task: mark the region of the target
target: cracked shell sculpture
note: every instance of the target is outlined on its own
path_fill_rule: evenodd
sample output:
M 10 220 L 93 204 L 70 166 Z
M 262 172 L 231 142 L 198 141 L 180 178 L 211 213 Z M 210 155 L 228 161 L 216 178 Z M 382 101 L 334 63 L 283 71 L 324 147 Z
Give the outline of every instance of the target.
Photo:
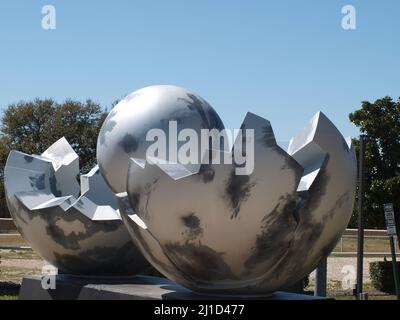
M 79 158 L 65 139 L 61 138 L 40 156 L 26 154 L 16 151 L 12 151 L 9 156 L 5 167 L 5 188 L 7 201 L 10 212 L 17 227 L 23 237 L 41 257 L 64 272 L 73 274 L 110 276 L 119 275 L 132 275 L 142 271 L 149 265 L 132 242 L 130 237 L 121 221 L 114 194 L 110 190 L 100 174 L 97 166 L 86 175 L 81 175 L 81 185 L 76 181 L 79 174 Z
M 232 295 L 263 295 L 292 286 L 316 268 L 323 258 L 328 256 L 348 224 L 354 203 L 356 180 L 356 158 L 350 141 L 346 141 L 338 130 L 322 112 L 317 113 L 306 127 L 291 140 L 287 153 L 277 145 L 270 122 L 249 112 L 243 122 L 241 129 L 254 129 L 254 171 L 249 175 L 235 175 L 236 164 L 202 164 L 197 167 L 168 162 L 160 163 L 146 158 L 142 148 L 145 131 L 163 125 L 165 119 L 179 119 L 183 115 L 181 123 L 185 124 L 188 112 L 197 113 L 188 124 L 198 129 L 208 123 L 202 115 L 210 114 L 211 107 L 199 97 L 174 87 L 163 86 L 142 89 L 124 99 L 113 111 L 105 123 L 99 138 L 98 159 L 105 178 L 118 194 L 121 216 L 134 241 L 148 261 L 165 276 L 198 293 Z M 244 140 L 238 136 L 231 151 L 230 157 Z M 209 153 L 214 157 L 226 152 L 213 150 Z M 212 117 L 217 117 L 213 110 Z

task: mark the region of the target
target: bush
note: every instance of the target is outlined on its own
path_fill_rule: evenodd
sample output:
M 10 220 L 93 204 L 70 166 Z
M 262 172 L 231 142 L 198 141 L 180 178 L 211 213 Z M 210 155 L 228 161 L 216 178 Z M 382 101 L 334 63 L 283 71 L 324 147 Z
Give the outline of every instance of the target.
M 395 285 L 393 273 L 392 261 L 384 261 L 370 262 L 370 277 L 372 281 L 374 288 L 380 291 L 387 293 L 395 293 Z M 400 262 L 397 262 L 398 269 L 400 270 Z M 399 274 L 400 277 L 400 271 Z

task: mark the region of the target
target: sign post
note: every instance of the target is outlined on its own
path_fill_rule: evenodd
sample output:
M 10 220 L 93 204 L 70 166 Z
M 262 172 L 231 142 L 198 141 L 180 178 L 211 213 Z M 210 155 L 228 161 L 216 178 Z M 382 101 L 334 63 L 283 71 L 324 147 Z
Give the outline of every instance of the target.
M 388 235 L 390 239 L 391 253 L 392 259 L 393 273 L 395 285 L 396 295 L 398 300 L 400 300 L 400 289 L 399 274 L 396 257 L 396 251 L 394 237 L 397 237 L 397 234 L 394 214 L 393 203 L 383 204 L 387 231 Z
M 364 209 L 363 205 L 364 197 L 364 169 L 365 147 L 367 136 L 365 135 L 360 135 L 360 143 L 358 169 L 359 169 L 358 178 L 358 230 L 357 253 L 357 282 L 356 289 L 357 299 L 363 299 L 363 266 L 364 244 Z

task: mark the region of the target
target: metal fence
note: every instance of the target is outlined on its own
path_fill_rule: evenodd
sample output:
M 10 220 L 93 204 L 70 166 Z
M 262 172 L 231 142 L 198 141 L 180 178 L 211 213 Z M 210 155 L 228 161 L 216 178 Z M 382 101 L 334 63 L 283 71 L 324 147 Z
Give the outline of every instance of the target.
M 390 241 L 388 236 L 386 230 L 370 230 L 368 229 L 364 231 L 364 256 L 390 256 L 391 253 L 390 248 Z M 356 255 L 357 251 L 357 229 L 346 229 L 346 230 L 333 251 L 332 255 Z M 396 254 L 399 254 L 399 248 L 397 238 L 396 241 Z

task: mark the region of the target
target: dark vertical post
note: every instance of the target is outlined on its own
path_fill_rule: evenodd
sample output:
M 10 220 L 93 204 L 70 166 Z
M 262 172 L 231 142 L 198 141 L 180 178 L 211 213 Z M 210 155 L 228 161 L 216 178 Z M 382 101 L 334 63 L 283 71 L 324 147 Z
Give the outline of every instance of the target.
M 363 208 L 364 190 L 364 167 L 365 149 L 365 145 L 367 137 L 364 135 L 360 135 L 359 161 L 359 169 L 358 178 L 359 182 L 358 189 L 358 238 L 357 261 L 357 299 L 360 299 L 361 295 L 363 292 L 363 268 L 364 234 L 364 212 Z
M 326 297 L 327 293 L 327 289 L 326 291 L 327 285 L 327 258 L 325 258 L 316 269 L 316 282 L 315 287 L 314 296 Z
M 390 236 L 390 241 L 392 260 L 393 272 L 395 285 L 395 289 L 396 295 L 398 300 L 400 300 L 400 292 L 399 273 L 397 263 L 395 245 L 393 236 Z

